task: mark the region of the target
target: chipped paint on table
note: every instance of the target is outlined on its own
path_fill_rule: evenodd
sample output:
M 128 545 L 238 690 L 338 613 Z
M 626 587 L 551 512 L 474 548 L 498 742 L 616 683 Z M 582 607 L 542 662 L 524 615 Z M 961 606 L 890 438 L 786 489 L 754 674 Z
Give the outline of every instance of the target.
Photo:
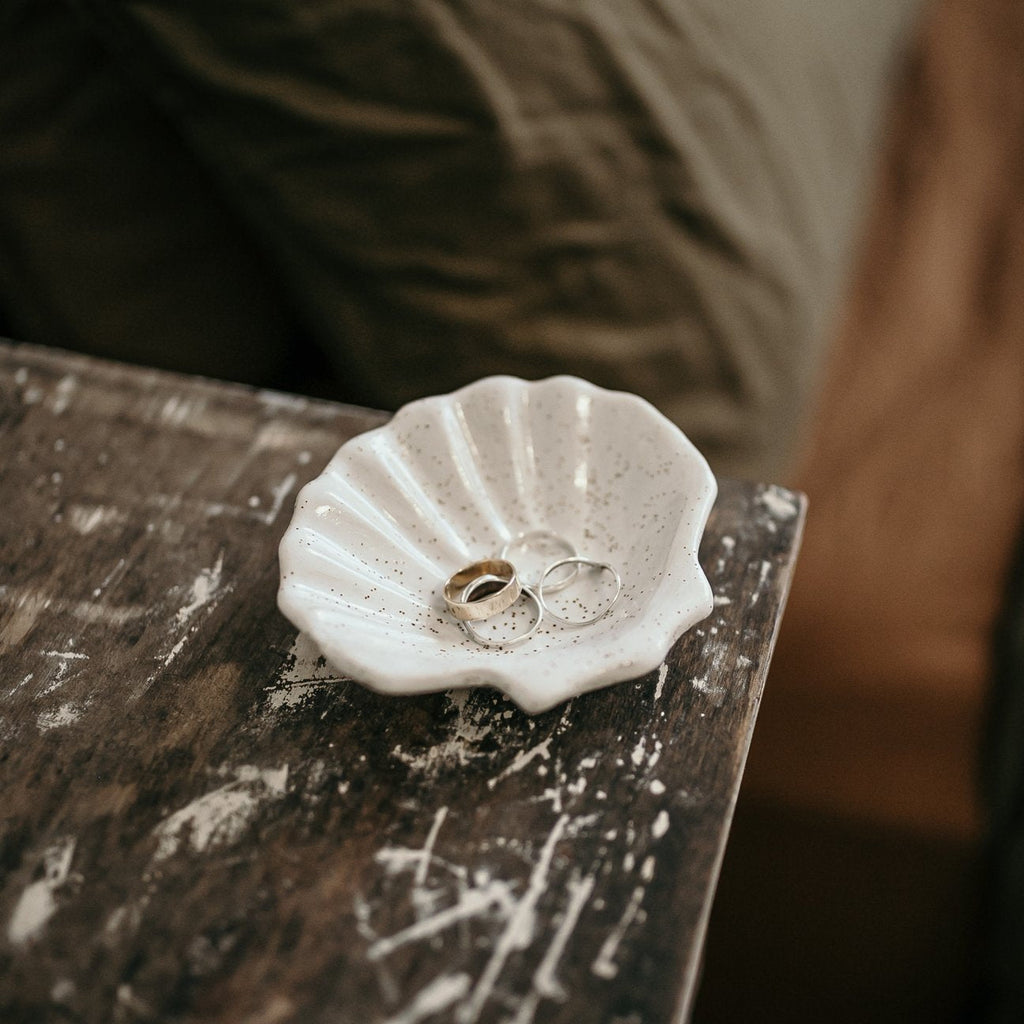
M 382 422 L 382 414 L 107 364 L 23 346 L 0 346 L 0 688 L 0 1019 L 11 1022 L 44 1020 L 365 1024 L 661 1022 L 685 1018 L 693 996 L 705 927 L 753 723 L 802 527 L 804 499 L 780 488 L 724 481 L 700 553 L 716 595 L 713 614 L 679 641 L 657 671 L 530 718 L 494 691 L 462 691 L 411 699 L 382 698 L 339 676 L 276 610 L 277 546 L 294 495 L 349 435 Z

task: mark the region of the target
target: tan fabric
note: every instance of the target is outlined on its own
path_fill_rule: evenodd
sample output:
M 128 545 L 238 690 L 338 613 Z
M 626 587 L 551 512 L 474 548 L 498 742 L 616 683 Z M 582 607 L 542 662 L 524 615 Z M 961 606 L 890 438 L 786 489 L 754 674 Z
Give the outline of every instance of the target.
M 904 88 L 870 230 L 808 447 L 793 480 L 809 493 L 811 512 L 801 558 L 755 739 L 747 780 L 749 792 L 952 835 L 971 835 L 977 825 L 977 739 L 990 673 L 991 642 L 1015 540 L 1024 518 L 1024 115 L 1024 12 L 1005 0 L 981 6 L 962 0 L 947 0 L 937 12 Z

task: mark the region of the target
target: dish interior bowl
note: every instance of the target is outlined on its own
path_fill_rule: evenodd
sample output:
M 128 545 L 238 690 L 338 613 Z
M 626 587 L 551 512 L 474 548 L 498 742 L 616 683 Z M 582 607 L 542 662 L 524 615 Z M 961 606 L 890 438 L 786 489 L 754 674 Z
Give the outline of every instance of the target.
M 355 437 L 340 448 L 322 473 L 302 489 L 281 546 L 280 609 L 309 635 L 333 664 L 357 681 L 389 693 L 412 693 L 482 684 L 498 686 L 529 711 L 541 710 L 580 692 L 639 675 L 657 666 L 680 634 L 712 611 L 712 592 L 697 560 L 697 549 L 717 487 L 706 461 L 680 430 L 645 400 L 564 376 L 532 382 L 492 376 L 453 393 L 409 403 L 384 426 Z M 622 577 L 621 595 L 607 615 L 591 626 L 575 628 L 546 620 L 528 641 L 515 647 L 483 647 L 470 638 L 445 608 L 441 590 L 451 573 L 481 558 L 494 557 L 520 534 L 552 530 L 587 557 L 612 564 Z M 525 628 L 533 611 L 524 603 L 505 613 L 509 630 Z M 522 577 L 539 576 L 540 553 L 523 553 Z

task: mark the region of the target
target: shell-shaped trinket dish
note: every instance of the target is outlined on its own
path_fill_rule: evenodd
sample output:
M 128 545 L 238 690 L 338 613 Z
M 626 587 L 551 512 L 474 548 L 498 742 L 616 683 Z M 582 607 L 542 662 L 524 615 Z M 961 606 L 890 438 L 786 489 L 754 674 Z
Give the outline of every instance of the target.
M 311 637 L 337 670 L 372 689 L 391 694 L 410 694 L 481 685 L 495 686 L 532 714 L 584 692 L 642 675 L 657 667 L 679 635 L 712 612 L 713 594 L 696 553 L 718 487 L 707 462 L 685 435 L 649 403 L 633 394 L 604 390 L 575 377 L 561 376 L 534 382 L 496 375 L 451 393 L 410 402 L 385 425 L 355 437 L 341 447 L 320 475 L 300 490 L 291 522 L 281 542 L 279 606 L 292 623 Z M 535 531 L 552 531 L 575 547 L 579 554 L 614 566 L 622 579 L 619 598 L 599 622 L 579 629 L 546 619 L 526 641 L 516 646 L 482 646 L 469 636 L 447 609 L 441 590 L 452 573 L 480 559 L 496 557 L 506 544 Z

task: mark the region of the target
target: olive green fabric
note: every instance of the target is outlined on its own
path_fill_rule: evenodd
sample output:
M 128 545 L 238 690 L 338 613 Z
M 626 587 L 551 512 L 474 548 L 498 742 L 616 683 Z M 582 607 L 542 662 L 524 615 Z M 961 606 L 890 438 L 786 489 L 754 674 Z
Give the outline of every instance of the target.
M 56 0 L 29 0 L 10 4 L 0 16 L 0 306 L 5 330 L 20 339 L 84 350 L 112 358 L 256 382 L 273 380 L 288 370 L 289 317 L 275 281 L 241 223 L 232 216 L 205 171 L 182 144 L 173 127 L 135 87 L 130 88 L 97 39 Z
M 914 0 L 812 3 L 801 0 L 529 0 L 254 0 L 219 5 L 202 0 L 38 0 L 4 36 L 0 52 L 3 136 L 17 143 L 0 158 L 0 218 L 16 230 L 0 244 L 0 301 L 21 336 L 110 352 L 138 345 L 137 359 L 180 357 L 181 367 L 273 381 L 276 358 L 294 366 L 310 356 L 297 339 L 308 339 L 331 360 L 330 394 L 386 408 L 499 371 L 531 378 L 565 371 L 647 396 L 681 425 L 722 473 L 778 477 L 811 397 L 871 171 L 887 82 Z M 72 33 L 63 16 L 71 8 L 110 56 L 71 76 L 61 49 L 43 46 L 40 35 Z M 36 32 L 28 53 L 17 36 Z M 20 162 L 28 139 L 32 168 Z

